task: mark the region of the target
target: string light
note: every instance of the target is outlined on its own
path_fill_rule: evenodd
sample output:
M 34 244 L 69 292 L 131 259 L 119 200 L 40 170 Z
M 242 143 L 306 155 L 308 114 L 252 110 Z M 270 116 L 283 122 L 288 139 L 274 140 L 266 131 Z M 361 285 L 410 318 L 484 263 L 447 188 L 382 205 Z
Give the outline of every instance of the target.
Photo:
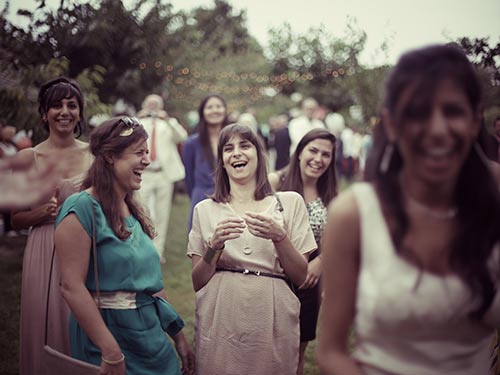
M 205 93 L 214 92 L 219 92 L 229 97 L 227 105 L 231 108 L 237 108 L 251 105 L 270 96 L 266 94 L 273 90 L 274 95 L 282 92 L 284 88 L 296 82 L 307 82 L 315 79 L 332 80 L 338 79 L 344 76 L 352 76 L 357 72 L 353 66 L 335 68 L 329 67 L 314 73 L 305 71 L 291 70 L 286 73 L 274 75 L 260 74 L 253 71 L 246 71 L 238 72 L 227 70 L 220 71 L 204 70 L 198 67 L 184 66 L 174 68 L 174 65 L 159 61 L 149 64 L 145 61 L 140 61 L 136 58 L 130 58 L 130 64 L 141 70 L 154 69 L 157 76 L 169 82 L 170 97 L 181 102 L 191 103 L 193 96 L 185 94 L 184 89 L 195 89 Z M 243 98 L 237 97 L 243 93 Z

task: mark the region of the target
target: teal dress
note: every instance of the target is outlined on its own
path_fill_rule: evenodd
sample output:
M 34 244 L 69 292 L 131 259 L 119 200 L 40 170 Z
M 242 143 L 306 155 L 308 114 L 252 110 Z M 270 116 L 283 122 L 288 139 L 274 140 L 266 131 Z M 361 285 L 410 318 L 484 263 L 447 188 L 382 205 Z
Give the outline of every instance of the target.
M 109 225 L 98 201 L 86 192 L 80 192 L 69 197 L 62 206 L 56 220 L 56 227 L 69 213 L 74 213 L 87 233 L 92 239 L 93 227 L 92 209 L 95 213 L 97 262 L 100 292 L 124 291 L 136 293 L 135 308 L 121 309 L 101 308 L 101 314 L 106 325 L 117 341 L 126 358 L 127 375 L 164 375 L 181 374 L 180 368 L 176 353 L 165 332 L 172 336 L 178 333 L 183 328 L 184 323 L 172 306 L 165 300 L 151 295 L 163 289 L 163 282 L 158 254 L 151 239 L 142 229 L 141 225 L 132 215 L 125 219 L 128 230 L 132 233 L 128 239 L 122 240 L 116 236 Z M 101 352 L 92 342 L 77 322 L 72 314 L 70 318 L 70 341 L 72 357 L 100 366 L 101 361 Z M 91 252 L 86 282 L 86 286 L 91 292 L 96 290 L 94 276 L 94 260 Z

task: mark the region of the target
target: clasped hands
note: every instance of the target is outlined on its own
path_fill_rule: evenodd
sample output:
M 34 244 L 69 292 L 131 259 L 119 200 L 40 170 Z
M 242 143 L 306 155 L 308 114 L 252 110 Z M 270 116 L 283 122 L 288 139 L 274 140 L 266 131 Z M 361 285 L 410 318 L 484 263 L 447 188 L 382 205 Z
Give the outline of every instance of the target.
M 286 236 L 286 231 L 274 220 L 269 216 L 257 213 L 247 211 L 243 217 L 244 218 L 233 217 L 220 221 L 216 226 L 209 245 L 215 250 L 223 248 L 226 241 L 240 237 L 246 227 L 250 233 L 258 237 L 271 240 L 274 242 L 278 242 Z

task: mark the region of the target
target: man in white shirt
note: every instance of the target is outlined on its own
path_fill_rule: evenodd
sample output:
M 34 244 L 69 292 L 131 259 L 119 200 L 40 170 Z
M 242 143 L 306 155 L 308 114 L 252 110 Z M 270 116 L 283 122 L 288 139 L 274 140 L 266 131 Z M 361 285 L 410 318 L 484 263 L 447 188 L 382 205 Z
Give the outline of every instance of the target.
M 307 98 L 303 100 L 301 108 L 302 110 L 302 115 L 298 117 L 291 120 L 288 126 L 289 134 L 291 142 L 290 151 L 290 155 L 294 152 L 299 142 L 306 133 L 313 129 L 318 128 L 325 128 L 324 124 L 321 120 L 314 118 L 314 114 L 318 108 L 318 102 L 313 98 Z
M 176 146 L 187 138 L 187 132 L 175 118 L 169 117 L 163 108 L 163 99 L 157 95 L 148 95 L 142 105 L 142 109 L 137 115 L 149 136 L 148 141 L 151 163 L 142 175 L 143 180 L 139 192 L 140 199 L 149 211 L 157 232 L 154 242 L 160 257 L 160 262 L 165 263 L 164 253 L 174 186 L 175 182 L 181 180 L 185 177 L 185 170 Z

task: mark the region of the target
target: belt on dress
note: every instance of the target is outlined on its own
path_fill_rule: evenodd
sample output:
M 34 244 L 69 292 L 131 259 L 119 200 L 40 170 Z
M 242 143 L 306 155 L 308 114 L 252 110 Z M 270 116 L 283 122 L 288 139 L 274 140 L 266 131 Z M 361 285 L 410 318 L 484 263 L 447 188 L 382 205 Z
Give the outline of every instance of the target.
M 261 271 L 257 271 L 241 268 L 231 268 L 217 267 L 215 272 L 219 272 L 223 271 L 228 272 L 241 273 L 246 275 L 250 275 L 261 276 L 279 279 L 286 281 L 288 283 L 291 281 L 284 275 L 275 274 Z
M 90 293 L 96 303 L 100 302 L 100 307 L 104 309 L 126 310 L 131 309 L 137 309 L 137 293 L 135 292 L 120 291 L 108 292 L 100 292 L 100 299 L 98 299 L 96 292 L 91 291 Z

